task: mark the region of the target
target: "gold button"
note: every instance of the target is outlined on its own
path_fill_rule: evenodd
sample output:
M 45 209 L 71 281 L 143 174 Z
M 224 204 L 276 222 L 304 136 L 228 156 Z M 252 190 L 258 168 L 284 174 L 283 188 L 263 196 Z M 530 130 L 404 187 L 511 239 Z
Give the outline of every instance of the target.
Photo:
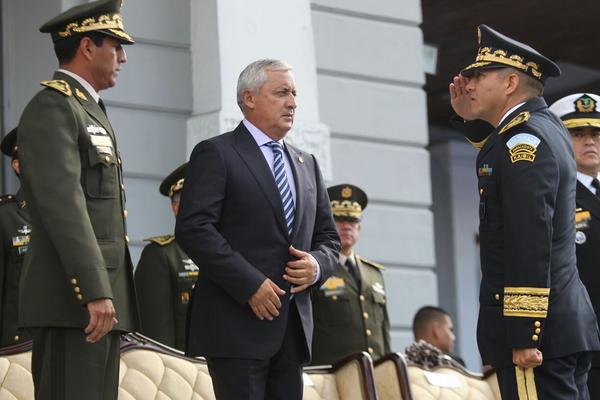
M 16 342 L 20 340 L 20 338 L 17 334 L 15 337 L 14 335 L 14 341 Z
M 122 182 L 120 186 L 122 188 L 120 189 L 124 191 L 125 189 L 125 186 Z
M 366 320 L 368 320 L 369 316 L 370 315 L 366 312 L 363 313 L 363 318 Z
M 360 295 L 360 297 L 359 295 L 360 301 L 364 301 L 365 299 L 364 295 Z
M 105 156 L 105 160 L 107 163 L 110 162 L 110 157 L 109 156 Z
M 330 298 L 334 301 L 337 301 L 338 298 L 337 295 L 335 295 Z
M 118 159 L 118 164 L 121 165 L 122 163 L 122 161 L 120 157 Z
M 77 296 L 76 296 L 78 300 L 82 300 L 83 299 L 83 295 L 81 294 L 77 294 Z
M 541 324 L 540 321 L 535 321 L 534 324 L 535 327 L 538 328 L 542 325 Z
M 535 334 L 540 334 L 541 333 L 541 329 L 540 328 L 536 328 L 535 330 Z
M 195 288 L 195 284 L 193 284 L 192 287 L 193 290 Z
M 480 188 L 479 192 L 481 196 L 483 193 L 483 188 Z
M 125 209 L 123 213 L 125 218 L 129 217 L 128 216 L 128 211 L 126 210 Z
M 495 296 L 494 296 L 496 300 L 500 300 L 500 295 L 499 294 L 495 294 Z
M 125 240 L 128 244 L 130 240 L 128 236 L 126 234 L 125 239 Z
M 74 289 L 75 294 L 76 293 L 80 293 L 81 291 L 79 287 L 77 285 Z
M 372 335 L 372 331 L 370 329 L 366 329 L 366 334 L 367 336 L 371 336 Z
M 532 338 L 533 341 L 538 341 L 539 338 L 538 335 L 533 335 Z
M 374 351 L 372 347 L 368 347 L 368 352 L 371 354 L 373 354 Z
M 71 281 L 71 282 L 73 285 L 77 285 L 77 280 L 76 278 L 72 278 Z

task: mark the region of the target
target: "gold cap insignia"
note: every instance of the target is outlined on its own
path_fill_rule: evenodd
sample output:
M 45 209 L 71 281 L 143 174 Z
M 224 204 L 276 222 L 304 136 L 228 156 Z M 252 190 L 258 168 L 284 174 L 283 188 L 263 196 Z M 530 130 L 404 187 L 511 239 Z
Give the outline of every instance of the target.
M 595 112 L 596 110 L 596 101 L 592 98 L 590 96 L 584 95 L 576 100 L 575 105 L 576 108 L 578 112 L 583 113 Z
M 351 188 L 348 186 L 347 186 L 343 188 L 341 192 L 341 196 L 344 198 L 350 198 L 352 195 L 352 188 Z

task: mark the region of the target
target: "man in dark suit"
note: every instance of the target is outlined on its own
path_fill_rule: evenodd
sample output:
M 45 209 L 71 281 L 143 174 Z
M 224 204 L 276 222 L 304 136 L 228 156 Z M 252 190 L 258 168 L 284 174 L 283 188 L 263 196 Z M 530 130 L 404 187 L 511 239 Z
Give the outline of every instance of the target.
M 450 84 L 451 104 L 458 116 L 454 123 L 480 151 L 477 158 L 477 169 L 480 199 L 479 205 L 482 277 L 478 326 L 478 343 L 484 363 L 492 365 L 496 369 L 502 397 L 508 399 L 589 399 L 586 383 L 592 351 L 600 349 L 598 326 L 589 297 L 577 273 L 575 253 L 575 221 L 573 214 L 575 203 L 576 169 L 568 133 L 559 119 L 549 111 L 541 95 L 547 77 L 561 75 L 558 66 L 532 48 L 482 25 L 479 29 L 479 49 L 475 62 L 464 69 Z
M 19 123 L 18 146 L 23 194 L 32 224 L 32 240 L 24 262 L 19 289 L 19 325 L 32 331 L 33 337 L 32 371 L 37 399 L 116 399 L 118 390 L 120 332 L 137 330 L 137 315 L 133 282 L 133 270 L 127 244 L 122 170 L 115 135 L 98 92 L 114 86 L 121 65 L 127 61 L 123 45 L 134 42 L 123 29 L 119 0 L 100 0 L 71 8 L 43 25 L 39 31 L 51 34 L 60 67 L 51 81 L 42 82 L 44 88 L 34 96 L 25 109 Z
M 600 96 L 588 93 L 578 93 L 561 98 L 549 107 L 563 122 L 570 134 L 577 167 L 576 216 L 576 233 L 575 238 L 577 262 L 580 277 L 588 291 L 596 316 L 600 315 L 600 185 L 598 181 L 598 176 L 600 172 Z M 591 399 L 600 398 L 600 353 L 594 353 L 592 364 L 588 377 L 588 387 Z
M 31 234 L 31 227 L 23 198 L 22 192 L 19 188 L 16 194 L 8 194 L 0 197 L 0 347 L 15 345 L 30 339 L 29 333 L 18 331 L 18 294 L 19 282 L 24 259 L 29 246 Z M 17 177 L 21 174 L 17 148 L 17 128 L 15 128 L 5 136 L 0 143 L 0 149 L 3 154 L 11 158 L 11 166 Z
M 328 196 L 316 159 L 282 140 L 292 127 L 296 106 L 296 88 L 290 65 L 276 60 L 259 60 L 247 66 L 239 76 L 237 98 L 245 118 L 235 130 L 199 143 L 193 151 L 188 168 L 176 228 L 176 235 L 181 246 L 200 269 L 189 312 L 186 354 L 206 356 L 217 399 L 302 399 L 302 364 L 309 361 L 313 327 L 310 288 L 319 287 L 331 274 L 336 263 L 340 244 L 331 213 Z

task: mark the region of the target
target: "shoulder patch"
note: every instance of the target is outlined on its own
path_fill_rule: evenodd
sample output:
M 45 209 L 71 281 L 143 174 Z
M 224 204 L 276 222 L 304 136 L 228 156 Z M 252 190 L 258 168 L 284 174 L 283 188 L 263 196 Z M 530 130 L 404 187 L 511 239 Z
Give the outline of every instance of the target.
M 518 114 L 518 115 L 505 125 L 501 129 L 498 134 L 502 134 L 514 127 L 528 121 L 530 118 L 530 113 L 526 111 Z
M 376 268 L 379 269 L 385 269 L 385 267 L 384 266 L 380 264 L 366 259 L 358 255 L 356 255 L 356 259 L 357 257 L 363 263 Z
M 518 133 L 507 141 L 506 145 L 508 148 L 511 161 L 513 163 L 520 161 L 526 161 L 533 162 L 536 156 L 537 147 L 541 141 L 539 138 L 531 134 L 525 133 Z
M 162 236 L 157 236 L 144 239 L 144 241 L 147 241 L 155 243 L 161 246 L 165 246 L 165 245 L 169 244 L 175 240 L 175 236 L 173 235 L 164 235 Z
M 14 202 L 17 200 L 16 196 L 11 194 L 6 194 L 8 195 L 4 195 L 0 196 L 0 206 L 6 204 Z
M 48 81 L 44 81 L 40 82 L 40 84 L 47 87 L 55 90 L 63 94 L 68 97 L 72 95 L 72 91 L 69 84 L 65 81 L 63 80 L 50 80 Z

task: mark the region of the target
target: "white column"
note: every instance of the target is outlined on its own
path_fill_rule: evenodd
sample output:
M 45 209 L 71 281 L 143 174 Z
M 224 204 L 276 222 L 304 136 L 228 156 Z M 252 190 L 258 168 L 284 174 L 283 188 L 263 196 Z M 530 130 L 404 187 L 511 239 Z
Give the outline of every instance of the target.
M 236 87 L 239 74 L 246 65 L 258 59 L 265 58 L 281 59 L 292 65 L 298 91 L 297 101 L 298 105 L 294 129 L 285 138 L 291 143 L 316 156 L 327 180 L 332 178 L 328 127 L 320 122 L 318 109 L 316 69 L 310 7 L 308 0 L 286 0 L 285 5 L 279 0 L 261 0 L 260 4 L 245 0 L 191 0 L 191 35 L 193 102 L 192 117 L 188 120 L 187 149 L 188 156 L 195 145 L 200 141 L 233 129 L 243 118 L 236 101 Z

